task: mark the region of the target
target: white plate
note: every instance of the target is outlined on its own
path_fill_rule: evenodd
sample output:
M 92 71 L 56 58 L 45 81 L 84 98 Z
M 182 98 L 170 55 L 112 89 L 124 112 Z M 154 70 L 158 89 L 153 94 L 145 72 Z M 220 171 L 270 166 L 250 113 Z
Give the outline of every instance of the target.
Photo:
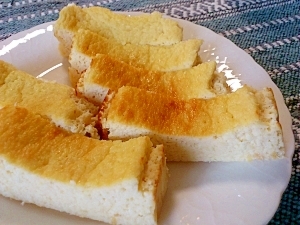
M 176 19 L 184 29 L 184 38 L 199 38 L 205 41 L 200 54 L 203 60 L 218 60 L 218 70 L 225 72 L 234 85 L 241 83 L 250 85 L 258 89 L 265 87 L 271 87 L 275 94 L 280 115 L 280 121 L 282 125 L 286 150 L 286 159 L 274 161 L 264 161 L 224 163 L 168 163 L 171 175 L 167 193 L 165 197 L 161 214 L 159 220 L 159 224 L 169 225 L 184 224 L 198 224 L 209 225 L 216 224 L 241 225 L 245 224 L 252 225 L 266 224 L 273 216 L 278 206 L 283 192 L 288 184 L 291 172 L 291 160 L 294 149 L 294 138 L 291 128 L 291 117 L 280 92 L 264 70 L 246 53 L 228 40 L 205 28 L 186 21 Z M 12 63 L 20 69 L 24 70 L 36 76 L 43 76 L 44 78 L 68 84 L 67 73 L 67 63 L 60 55 L 57 49 L 58 44 L 52 33 L 52 23 L 46 23 L 15 35 L 0 43 L 0 59 Z M 52 210 L 41 208 L 28 204 L 23 205 L 19 202 L 0 197 L 0 224 L 20 225 L 49 224 L 61 224 L 65 225 L 84 224 L 103 224 L 97 222 L 72 216 Z M 138 13 L 130 13 L 131 16 Z

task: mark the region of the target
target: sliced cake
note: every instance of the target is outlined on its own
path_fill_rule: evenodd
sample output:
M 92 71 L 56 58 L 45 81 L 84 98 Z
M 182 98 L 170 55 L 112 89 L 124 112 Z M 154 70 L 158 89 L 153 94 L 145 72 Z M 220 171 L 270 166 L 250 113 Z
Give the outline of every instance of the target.
M 77 91 L 83 96 L 95 103 L 101 103 L 109 91 L 116 91 L 123 86 L 132 86 L 174 97 L 182 99 L 199 98 L 208 98 L 215 97 L 220 91 L 215 89 L 215 83 L 219 82 L 218 86 L 222 86 L 222 93 L 227 93 L 229 90 L 224 78 L 222 84 L 215 73 L 216 62 L 212 61 L 203 63 L 189 69 L 168 72 L 154 71 L 138 68 L 121 61 L 117 60 L 106 55 L 98 54 L 92 60 L 90 67 L 82 75 L 77 84 Z
M 168 171 L 162 146 L 153 147 L 148 137 L 141 137 L 124 142 L 118 141 L 102 141 L 89 138 L 79 134 L 73 134 L 54 125 L 49 118 L 31 112 L 24 108 L 15 107 L 10 105 L 0 109 L 0 165 L 0 194 L 6 197 L 14 199 L 78 216 L 113 224 L 132 225 L 153 225 L 157 224 L 158 215 L 162 204 L 162 200 L 167 188 Z
M 233 93 L 222 95 L 209 99 L 202 99 L 180 100 L 156 93 L 133 87 L 123 87 L 118 90 L 117 93 L 108 95 L 102 107 L 101 114 L 101 121 L 103 129 L 107 132 L 109 139 L 119 139 L 126 140 L 135 137 L 146 135 L 150 137 L 153 143 L 160 143 L 164 145 L 168 161 L 238 161 L 260 159 L 268 160 L 282 158 L 285 154 L 281 127 L 278 118 L 278 112 L 272 90 L 268 88 L 258 91 L 254 90 L 248 86 L 244 86 Z
M 87 29 L 97 33 L 104 37 L 115 40 L 122 44 L 130 43 L 135 44 L 164 45 L 170 45 L 181 41 L 183 34 L 182 29 L 176 21 L 163 17 L 163 14 L 156 12 L 150 14 L 132 15 L 126 15 L 111 11 L 106 8 L 97 6 L 93 7 L 82 8 L 74 4 L 70 4 L 62 9 L 59 14 L 59 17 L 54 26 L 54 33 L 60 43 L 60 49 L 64 56 L 68 56 L 69 55 L 74 35 L 79 29 Z
M 95 138 L 99 138 L 97 126 L 97 121 L 98 107 L 83 98 L 77 97 L 74 89 L 68 86 L 44 80 L 38 79 L 29 74 L 19 70 L 11 65 L 3 61 L 0 61 L 0 108 L 6 106 L 4 105 L 12 104 L 27 108 L 31 111 L 44 115 L 50 118 L 56 125 L 61 127 L 74 133 L 78 133 Z
M 184 41 L 168 46 L 157 46 L 145 45 L 127 44 L 123 45 L 112 39 L 109 39 L 89 30 L 80 29 L 76 33 L 73 39 L 71 51 L 69 58 L 69 60 L 71 67 L 71 76 L 78 76 L 77 81 L 79 78 L 80 74 L 86 70 L 89 66 L 93 57 L 94 57 L 98 54 L 106 54 L 114 58 L 132 65 L 150 70 L 167 71 L 171 71 L 189 68 L 198 63 L 198 53 L 203 41 L 198 39 L 192 39 Z

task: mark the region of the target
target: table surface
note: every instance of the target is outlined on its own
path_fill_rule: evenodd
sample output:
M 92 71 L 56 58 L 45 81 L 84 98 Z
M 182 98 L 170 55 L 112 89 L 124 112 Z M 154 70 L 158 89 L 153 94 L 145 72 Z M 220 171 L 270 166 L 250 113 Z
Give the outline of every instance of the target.
M 300 1 L 274 0 L 235 0 L 231 1 L 211 0 L 142 0 L 138 1 L 130 0 L 83 1 L 78 0 L 73 2 L 82 6 L 99 5 L 117 11 L 135 11 L 146 12 L 159 11 L 173 17 L 183 19 L 204 26 L 229 39 L 252 56 L 254 60 L 266 70 L 274 82 L 282 92 L 285 102 L 292 116 L 292 128 L 295 138 L 295 152 L 292 161 L 292 173 L 289 184 L 281 199 L 280 206 L 269 224 L 300 224 L 300 158 L 299 154 L 300 150 L 300 56 Z M 42 23 L 56 20 L 60 9 L 71 1 L 57 0 L 46 1 L 40 0 L 0 0 L 0 41 L 5 39 L 14 34 Z

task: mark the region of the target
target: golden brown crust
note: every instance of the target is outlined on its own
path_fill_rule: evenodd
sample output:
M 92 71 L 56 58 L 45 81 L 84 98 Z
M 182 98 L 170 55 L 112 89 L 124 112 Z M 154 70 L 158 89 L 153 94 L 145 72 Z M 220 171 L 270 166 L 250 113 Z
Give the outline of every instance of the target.
M 17 70 L 14 66 L 5 62 L 1 60 L 0 61 L 0 86 L 4 84 L 5 82 L 6 77 L 10 74 L 10 72 Z
M 93 137 L 98 138 L 97 130 L 93 128 L 98 111 L 98 107 L 82 98 L 78 98 L 75 94 L 75 90 L 71 87 L 53 82 L 49 82 L 38 79 L 22 71 L 18 70 L 9 64 L 1 61 L 1 68 L 0 78 L 3 82 L 0 86 L 0 106 L 4 106 L 10 104 L 15 104 L 19 106 L 24 107 L 34 112 L 47 116 L 52 119 L 53 122 L 60 126 L 64 127 L 65 129 L 83 133 L 89 132 Z M 8 69 L 2 69 L 4 68 L 10 68 Z
M 82 74 L 81 74 L 75 69 L 71 67 L 69 67 L 68 70 L 68 75 L 71 86 L 71 87 L 76 88 L 78 80 L 79 80 Z
M 75 5 L 71 5 L 66 7 L 65 7 L 60 11 L 58 20 L 56 22 L 54 25 L 54 34 L 57 35 L 57 33 L 59 30 L 60 29 L 65 29 L 71 31 L 76 31 L 80 26 L 80 19 L 83 21 L 88 21 L 90 20 L 90 16 L 84 12 L 81 8 Z
M 106 8 L 96 6 L 96 7 L 81 8 L 81 7 L 74 5 L 70 5 L 63 8 L 60 12 L 59 17 L 54 26 L 54 32 L 56 37 L 61 41 L 64 30 L 73 33 L 75 33 L 79 28 L 88 29 L 101 35 L 107 38 L 114 39 L 121 43 L 152 44 L 150 45 L 161 44 L 171 44 L 176 43 L 182 40 L 182 28 L 178 26 L 178 23 L 170 19 L 163 18 L 161 14 L 157 12 L 136 16 L 130 16 L 113 12 Z M 128 29 L 129 26 L 132 29 Z
M 211 99 L 193 99 L 185 101 L 167 97 L 162 95 L 136 88 L 130 87 L 124 87 L 120 88 L 112 100 L 108 109 L 107 124 L 112 123 L 118 123 L 138 128 L 144 128 L 161 134 L 191 136 L 207 136 L 219 134 L 229 131 L 238 126 L 246 125 L 259 120 L 257 101 L 255 96 L 251 90 L 245 86 L 233 93 L 216 97 Z
M 90 67 L 84 76 L 83 82 L 86 89 L 88 89 L 89 84 L 96 84 L 114 91 L 123 86 L 131 86 L 172 96 L 184 99 L 197 98 L 211 97 L 215 95 L 212 85 L 216 63 L 212 61 L 204 63 L 188 69 L 169 72 L 153 71 L 135 67 L 106 55 L 98 54 L 93 59 Z
M 144 165 L 148 159 L 153 145 L 147 137 L 133 139 L 127 142 L 113 141 L 101 141 L 89 138 L 79 134 L 71 134 L 64 130 L 57 127 L 46 118 L 30 112 L 26 109 L 12 106 L 7 106 L 0 110 L 0 144 L 0 156 L 5 158 L 8 161 L 31 172 L 47 178 L 57 180 L 63 182 L 74 182 L 79 185 L 94 186 L 104 186 L 119 182 L 125 179 L 136 178 L 141 179 L 144 171 Z
M 161 213 L 161 208 L 163 204 L 163 197 L 164 197 L 167 190 L 168 183 L 169 177 L 169 170 L 166 164 L 166 158 L 164 153 L 164 149 L 163 145 L 160 145 L 155 148 L 159 148 L 162 153 L 159 155 L 157 156 L 161 157 L 157 159 L 158 162 L 156 163 L 160 165 L 155 174 L 159 174 L 156 176 L 160 179 L 154 179 L 155 183 L 155 187 L 153 191 L 154 192 L 153 195 L 157 197 L 155 198 L 157 206 L 156 211 L 158 216 L 160 211 Z
M 105 38 L 102 36 L 88 30 L 79 29 L 73 40 L 72 54 L 81 53 L 91 58 L 92 58 L 98 54 L 106 54 L 117 59 L 138 67 L 140 67 L 152 70 L 168 71 L 189 68 L 195 64 L 200 47 L 203 41 L 202 40 L 194 39 L 180 42 L 170 46 L 162 46 L 140 45 L 129 44 L 123 45 L 113 40 Z

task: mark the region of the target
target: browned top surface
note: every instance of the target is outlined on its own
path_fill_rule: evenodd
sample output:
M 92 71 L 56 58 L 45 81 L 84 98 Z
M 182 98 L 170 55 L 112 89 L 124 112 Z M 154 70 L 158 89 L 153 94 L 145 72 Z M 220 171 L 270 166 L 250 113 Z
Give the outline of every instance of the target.
M 75 35 L 73 42 L 73 51 L 82 53 L 92 58 L 98 54 L 106 54 L 117 59 L 136 66 L 146 68 L 151 70 L 168 71 L 189 68 L 196 62 L 198 52 L 203 41 L 198 39 L 192 39 L 168 46 L 137 45 L 133 44 L 127 44 L 123 45 L 112 39 L 108 39 L 92 31 L 80 29 Z
M 59 31 L 67 30 L 73 32 L 77 32 L 78 29 L 88 29 L 101 35 L 107 38 L 112 38 L 122 43 L 149 44 L 153 45 L 166 44 L 172 44 L 181 41 L 182 37 L 182 29 L 175 20 L 163 18 L 161 13 L 156 12 L 151 14 L 146 14 L 135 16 L 129 16 L 111 11 L 109 9 L 101 7 L 94 7 L 82 8 L 75 5 L 71 5 L 63 8 L 60 12 L 59 17 L 54 27 L 54 30 L 57 36 Z
M 0 86 L 4 84 L 5 82 L 6 77 L 13 71 L 17 69 L 12 65 L 5 62 L 1 60 L 0 61 Z
M 97 113 L 97 107 L 85 100 L 75 97 L 75 93 L 74 89 L 68 86 L 52 82 L 46 82 L 38 79 L 22 71 L 18 70 L 11 65 L 0 60 L 0 107 L 9 104 L 17 104 L 18 106 L 25 107 L 34 112 L 49 116 L 57 121 L 62 119 L 67 125 L 83 114 L 90 113 L 90 118 Z M 92 121 L 81 121 L 84 123 L 88 124 Z
M 224 133 L 233 129 L 239 126 L 243 126 L 259 120 L 259 107 L 255 96 L 249 88 L 246 86 L 233 93 L 206 100 L 205 99 L 177 100 L 162 95 L 131 87 L 124 87 L 120 89 L 112 100 L 108 113 L 107 119 L 108 123 L 118 123 L 136 127 L 137 128 L 145 128 L 163 134 L 190 136 L 207 136 Z
M 93 186 L 103 186 L 113 184 L 127 179 L 134 178 L 140 179 L 144 171 L 145 162 L 147 161 L 152 148 L 150 140 L 145 137 L 134 139 L 123 143 L 119 141 L 101 141 L 93 139 L 77 134 L 71 134 L 55 126 L 47 119 L 32 113 L 23 108 L 16 108 L 11 105 L 0 110 L 0 144 L 0 156 L 15 165 L 23 168 L 31 172 L 47 178 L 65 182 L 73 181 L 80 185 Z
M 84 82 L 85 88 L 88 88 L 89 84 L 97 84 L 100 86 L 108 88 L 114 91 L 123 86 L 132 86 L 151 91 L 162 93 L 183 99 L 196 98 L 200 98 L 204 96 L 209 96 L 214 95 L 212 85 L 212 81 L 215 69 L 215 62 L 207 62 L 191 68 L 183 70 L 168 72 L 152 71 L 132 66 L 124 62 L 120 61 L 108 56 L 109 55 L 98 54 L 92 61 L 90 68 L 85 75 Z

